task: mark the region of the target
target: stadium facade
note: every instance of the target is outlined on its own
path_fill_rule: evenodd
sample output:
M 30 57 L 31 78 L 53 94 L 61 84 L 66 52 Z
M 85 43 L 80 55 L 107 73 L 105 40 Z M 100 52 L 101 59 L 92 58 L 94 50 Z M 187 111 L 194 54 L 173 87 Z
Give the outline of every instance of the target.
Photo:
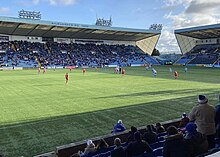
M 215 25 L 210 25 L 195 27 L 180 29 L 174 31 L 178 44 L 183 55 L 191 51 L 195 46 L 202 45 L 220 44 L 220 24 L 213 24 Z
M 49 41 L 69 43 L 73 42 L 86 42 L 101 43 L 111 45 L 118 44 L 131 45 L 139 47 L 144 53 L 151 55 L 157 43 L 161 33 L 161 30 L 134 29 L 130 28 L 113 27 L 97 26 L 96 25 L 80 24 L 62 22 L 50 21 L 38 20 L 17 18 L 11 17 L 6 17 L 0 16 L 0 42 L 9 41 L 21 40 L 31 42 L 45 42 Z

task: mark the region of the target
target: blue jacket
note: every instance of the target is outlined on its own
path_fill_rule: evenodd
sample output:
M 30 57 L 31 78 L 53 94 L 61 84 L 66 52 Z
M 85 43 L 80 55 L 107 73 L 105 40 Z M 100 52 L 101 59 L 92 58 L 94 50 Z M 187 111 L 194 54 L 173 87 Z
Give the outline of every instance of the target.
M 114 128 L 112 132 L 114 134 L 115 133 L 122 132 L 126 129 L 124 125 L 122 123 L 118 123 L 114 125 Z

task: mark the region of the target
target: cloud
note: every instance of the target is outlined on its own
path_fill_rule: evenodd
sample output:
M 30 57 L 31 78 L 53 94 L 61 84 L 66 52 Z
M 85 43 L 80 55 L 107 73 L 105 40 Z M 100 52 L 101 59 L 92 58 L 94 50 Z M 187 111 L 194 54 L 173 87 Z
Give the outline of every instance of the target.
M 186 7 L 185 13 L 188 14 L 207 14 L 218 15 L 219 13 L 220 1 L 218 0 L 211 0 L 207 1 L 201 0 L 193 0 L 193 2 L 192 0 L 187 8 Z
M 71 5 L 75 4 L 77 0 L 49 0 L 50 4 L 53 5 Z
M 160 39 L 157 45 L 157 49 L 161 50 L 160 51 L 160 52 L 167 53 L 179 53 L 180 51 L 177 43 L 176 40 L 173 30 L 169 28 L 164 28 L 162 31 L 160 38 Z
M 0 13 L 3 14 L 8 14 L 10 11 L 11 10 L 7 7 L 0 7 Z
M 31 3 L 35 5 L 39 4 L 40 0 L 32 0 L 32 2 Z
M 163 18 L 167 21 L 165 29 L 162 32 L 160 41 L 158 43 L 158 47 L 160 51 L 174 50 L 178 50 L 179 48 L 173 32 L 177 29 L 198 26 L 211 24 L 215 24 L 220 22 L 220 1 L 218 0 L 164 0 L 164 6 L 162 7 L 171 9 L 172 10 L 167 10 L 168 14 L 165 14 Z

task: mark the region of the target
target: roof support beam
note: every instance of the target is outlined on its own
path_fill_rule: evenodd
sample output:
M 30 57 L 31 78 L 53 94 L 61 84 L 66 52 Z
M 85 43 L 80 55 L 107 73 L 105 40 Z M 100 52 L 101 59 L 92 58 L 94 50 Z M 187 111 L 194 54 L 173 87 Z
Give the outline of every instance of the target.
M 19 23 L 12 32 L 12 36 L 14 33 L 21 24 L 22 23 Z
M 57 26 L 52 26 L 51 28 L 44 33 L 43 32 L 42 37 L 44 37 L 44 35 L 48 33 L 50 31 L 55 27 Z
M 38 23 L 34 28 L 30 30 L 27 34 L 29 37 L 29 34 L 33 32 L 39 25 Z

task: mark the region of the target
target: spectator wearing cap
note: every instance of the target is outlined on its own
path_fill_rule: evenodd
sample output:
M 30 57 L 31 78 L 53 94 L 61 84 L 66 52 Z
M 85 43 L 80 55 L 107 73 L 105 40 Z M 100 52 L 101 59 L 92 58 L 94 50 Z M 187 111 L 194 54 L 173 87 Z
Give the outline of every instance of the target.
M 115 138 L 114 143 L 116 147 L 115 147 L 113 151 L 111 151 L 111 157 L 125 157 L 125 151 L 123 147 L 121 146 L 121 142 L 120 138 Z
M 118 120 L 117 124 L 115 124 L 113 130 L 112 129 L 112 134 L 115 134 L 116 133 L 125 131 L 126 129 L 123 123 L 122 124 L 122 120 Z
M 163 148 L 163 157 L 189 157 L 187 150 L 187 147 L 182 134 L 180 133 L 178 133 L 177 128 L 174 126 L 169 126 L 167 130 L 167 134 L 168 134 L 166 138 L 165 137 L 165 142 Z
M 179 125 L 180 128 L 185 127 L 188 122 L 189 122 L 189 118 L 187 116 L 185 112 L 182 114 L 182 118 Z
M 95 152 L 96 150 L 95 145 L 92 140 L 88 140 L 87 143 L 87 145 L 83 153 L 79 153 L 82 155 L 83 155 Z
M 215 122 L 217 135 L 218 141 L 220 145 L 220 94 L 219 96 L 219 102 L 216 106 L 216 113 Z
M 184 138 L 186 142 L 187 146 L 187 149 L 189 153 L 190 157 L 194 157 L 201 154 L 208 152 L 208 144 L 206 136 L 196 131 L 197 127 L 195 123 L 193 123 L 191 122 L 186 125 L 186 134 Z
M 149 153 L 150 153 L 152 152 L 152 148 L 149 146 L 147 142 L 143 141 L 141 137 L 141 133 L 138 131 L 136 131 L 134 135 L 135 141 L 129 143 L 129 144 L 126 149 L 126 153 L 127 157 L 131 157 L 144 155 L 144 152 Z
M 207 136 L 207 139 L 209 146 L 210 149 L 215 147 L 215 135 L 216 131 L 215 126 L 215 108 L 212 106 L 208 104 L 208 99 L 203 95 L 199 95 L 198 98 L 198 102 L 199 104 L 193 107 L 189 115 L 190 122 L 191 121 L 195 121 L 195 122 L 197 126 L 197 131 Z
M 143 136 L 143 141 L 144 139 L 147 143 L 151 144 L 156 142 L 158 138 L 157 137 L 156 131 L 155 133 L 152 129 L 152 126 L 151 125 L 147 125 L 146 130 L 146 131 Z

